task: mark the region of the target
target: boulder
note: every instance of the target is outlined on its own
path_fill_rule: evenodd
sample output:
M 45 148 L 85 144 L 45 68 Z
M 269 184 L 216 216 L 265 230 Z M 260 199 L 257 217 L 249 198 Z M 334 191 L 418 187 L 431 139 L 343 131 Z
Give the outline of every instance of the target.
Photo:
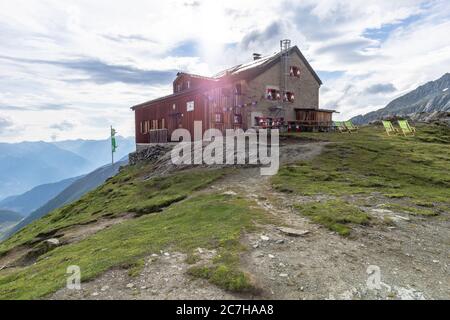
M 60 242 L 59 239 L 53 238 L 52 239 L 48 239 L 43 242 L 48 246 L 48 247 L 53 248 L 60 246 Z
M 299 230 L 291 228 L 285 227 L 280 227 L 279 230 L 280 231 L 285 234 L 289 236 L 296 237 L 301 237 L 306 235 L 310 233 L 310 231 L 306 230 Z

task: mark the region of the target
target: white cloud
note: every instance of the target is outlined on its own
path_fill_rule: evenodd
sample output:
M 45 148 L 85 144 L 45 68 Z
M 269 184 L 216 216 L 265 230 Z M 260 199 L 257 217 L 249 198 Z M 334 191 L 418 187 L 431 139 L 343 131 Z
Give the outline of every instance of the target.
M 5 132 L 13 126 L 13 123 L 10 119 L 6 118 L 0 117 L 0 134 L 4 133 Z
M 444 0 L 427 1 L 417 0 L 378 1 L 357 0 L 347 1 L 341 0 L 264 2 L 257 0 L 233 0 L 222 2 L 211 0 L 188 1 L 184 0 L 155 1 L 141 0 L 120 1 L 86 0 L 59 1 L 55 0 L 18 0 L 14 2 L 0 1 L 0 41 L 2 48 L 0 59 L 0 111 L 3 119 L 14 119 L 15 125 L 0 133 L 0 141 L 50 140 L 56 133 L 48 127 L 66 122 L 77 124 L 72 129 L 58 132 L 58 139 L 75 138 L 105 138 L 110 124 L 116 126 L 123 135 L 134 135 L 133 113 L 129 110 L 130 106 L 171 92 L 169 82 L 171 72 L 182 70 L 208 75 L 236 63 L 246 62 L 253 52 L 271 53 L 278 49 L 279 38 L 290 38 L 300 47 L 315 69 L 334 75 L 327 79 L 321 92 L 321 107 L 336 107 L 341 113 L 339 117 L 346 118 L 384 106 L 391 99 L 424 82 L 439 78 L 445 71 L 442 66 L 450 66 L 450 40 L 448 36 L 450 4 Z
M 66 120 L 63 121 L 59 123 L 56 123 L 50 126 L 49 128 L 52 129 L 59 131 L 67 131 L 72 130 L 75 126 L 74 124 Z

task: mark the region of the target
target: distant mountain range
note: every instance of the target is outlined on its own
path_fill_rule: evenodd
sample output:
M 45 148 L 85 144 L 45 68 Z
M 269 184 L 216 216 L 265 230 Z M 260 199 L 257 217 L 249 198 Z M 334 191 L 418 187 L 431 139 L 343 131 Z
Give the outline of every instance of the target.
M 69 151 L 63 150 L 52 144 L 43 142 L 24 142 L 22 143 L 8 144 L 0 143 L 0 198 L 22 193 L 38 185 L 49 183 L 80 175 L 89 171 L 92 166 L 86 159 Z
M 363 115 L 359 115 L 351 120 L 356 124 L 364 124 L 392 116 L 408 116 L 424 112 L 429 113 L 437 111 L 450 111 L 450 73 L 445 73 L 440 79 L 429 82 L 406 94 L 392 101 L 385 108 Z
M 82 177 L 73 179 L 74 181 L 65 188 L 62 191 L 39 208 L 31 213 L 21 221 L 22 217 L 11 227 L 6 231 L 4 230 L 3 235 L 0 229 L 0 240 L 8 237 L 32 222 L 44 216 L 54 210 L 79 199 L 85 194 L 101 185 L 109 178 L 118 173 L 120 167 L 126 165 L 129 161 L 122 159 L 122 161 L 115 163 L 113 167 L 111 164 L 102 167 Z M 30 195 L 35 193 L 30 191 L 31 192 L 15 198 L 21 198 L 26 200 L 31 198 Z M 68 182 L 71 179 L 62 181 L 58 185 L 59 187 Z M 40 186 L 35 189 L 41 189 L 45 186 Z M 50 186 L 54 188 L 56 184 Z
M 0 210 L 0 223 L 9 222 L 17 222 L 24 218 L 23 217 L 23 216 L 16 212 L 15 212 L 8 210 Z
M 117 173 L 120 166 L 127 163 L 128 154 L 135 150 L 134 138 L 116 137 L 119 147 L 115 155 L 116 165 L 111 166 L 110 140 L 73 140 L 50 143 L 44 142 L 0 143 L 0 239 L 7 234 L 13 233 L 29 223 L 51 211 L 74 201 L 103 183 L 107 179 Z
M 92 169 L 111 163 L 111 144 L 109 139 L 104 140 L 71 140 L 56 142 L 52 143 L 56 146 L 62 149 L 69 151 L 82 157 L 88 160 L 93 167 Z M 135 150 L 135 141 L 134 137 L 129 138 L 125 138 L 118 136 L 116 140 L 119 147 L 114 155 L 116 161 L 117 161 Z
M 53 183 L 85 174 L 92 171 L 101 166 L 110 163 L 111 159 L 110 146 L 110 139 L 104 140 L 84 140 L 64 141 L 51 143 L 43 142 L 0 143 L 0 201 L 6 197 L 14 196 L 28 191 L 37 186 Z M 115 156 L 117 160 L 122 158 L 135 149 L 134 138 L 128 138 L 116 137 L 119 147 Z M 47 192 L 51 193 L 52 185 L 38 191 L 43 195 Z M 19 212 L 26 212 L 26 208 L 18 208 Z M 36 205 L 30 204 L 31 209 L 37 209 Z M 41 203 L 49 198 L 44 196 Z
M 50 200 L 58 195 L 59 193 L 81 177 L 70 178 L 54 183 L 41 185 L 30 190 L 21 195 L 9 197 L 0 202 L 0 208 L 4 210 L 10 210 L 21 214 L 25 216 L 42 206 Z

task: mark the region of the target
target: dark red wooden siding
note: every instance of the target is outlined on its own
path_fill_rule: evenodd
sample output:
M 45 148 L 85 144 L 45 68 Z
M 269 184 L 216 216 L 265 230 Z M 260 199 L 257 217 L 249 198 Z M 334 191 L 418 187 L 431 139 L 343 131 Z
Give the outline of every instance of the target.
M 136 143 L 151 143 L 149 135 L 141 133 L 141 122 L 148 121 L 157 120 L 159 124 L 164 118 L 165 126 L 168 131 L 169 138 L 172 135 L 173 131 L 179 128 L 183 128 L 190 131 L 192 139 L 194 138 L 194 121 L 202 121 L 203 127 L 202 133 L 208 129 L 215 128 L 222 130 L 229 129 L 236 129 L 241 128 L 246 130 L 247 108 L 237 107 L 247 102 L 242 94 L 237 94 L 235 86 L 240 82 L 231 83 L 227 81 L 223 81 L 219 83 L 209 82 L 196 89 L 145 104 L 135 107 Z M 187 102 L 194 101 L 195 105 L 194 111 L 190 112 L 187 111 Z M 235 115 L 240 115 L 242 123 L 235 123 L 234 119 Z M 216 114 L 220 114 L 221 121 L 216 121 Z
M 149 143 L 149 135 L 141 133 L 141 122 L 148 121 L 157 120 L 160 127 L 162 122 L 164 118 L 165 128 L 168 129 L 169 138 L 175 129 L 182 128 L 189 130 L 193 138 L 194 132 L 194 121 L 202 121 L 204 126 L 203 131 L 209 124 L 209 115 L 205 107 L 206 99 L 204 95 L 200 92 L 195 92 L 176 97 L 170 97 L 164 100 L 146 106 L 140 107 L 135 110 L 136 142 L 139 143 Z M 187 102 L 194 101 L 195 106 L 193 111 L 187 111 Z

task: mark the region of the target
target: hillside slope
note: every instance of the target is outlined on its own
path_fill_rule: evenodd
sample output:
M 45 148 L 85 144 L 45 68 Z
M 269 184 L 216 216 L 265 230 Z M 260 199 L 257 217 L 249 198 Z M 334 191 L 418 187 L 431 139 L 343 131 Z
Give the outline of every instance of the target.
M 430 113 L 437 111 L 450 111 L 450 73 L 445 73 L 440 79 L 429 82 L 406 94 L 392 101 L 384 108 L 367 114 L 355 117 L 351 120 L 356 124 L 365 124 L 375 120 L 379 120 L 385 117 L 398 115 L 401 116 L 419 113 L 423 112 Z
M 127 161 L 114 163 L 114 166 L 108 165 L 102 167 L 80 178 L 75 180 L 66 188 L 56 196 L 36 210 L 31 213 L 19 223 L 12 228 L 0 238 L 1 239 L 9 237 L 19 230 L 36 220 L 39 219 L 52 211 L 79 199 L 85 194 L 101 185 L 109 178 L 117 174 L 121 166 L 126 165 Z

